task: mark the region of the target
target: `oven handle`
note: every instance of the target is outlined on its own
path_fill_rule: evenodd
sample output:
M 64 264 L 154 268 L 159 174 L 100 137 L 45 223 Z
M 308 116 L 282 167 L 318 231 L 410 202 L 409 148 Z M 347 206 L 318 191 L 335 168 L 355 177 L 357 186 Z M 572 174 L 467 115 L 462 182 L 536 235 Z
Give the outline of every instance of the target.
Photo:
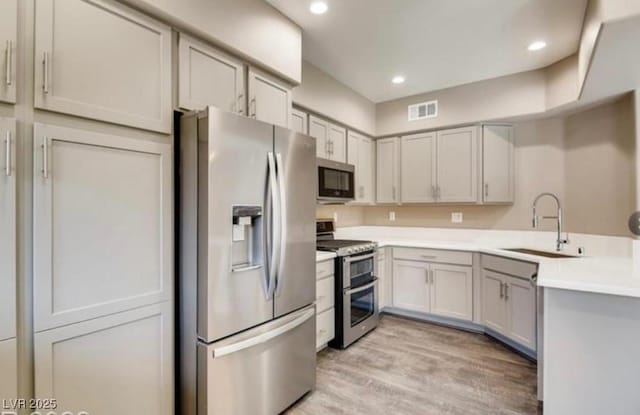
M 349 263 L 354 262 L 366 259 L 375 257 L 376 253 L 375 251 L 368 254 L 363 255 L 359 256 L 349 256 L 344 258 L 344 262 Z
M 374 280 L 372 282 L 365 285 L 361 287 L 356 288 L 346 291 L 346 294 L 350 295 L 353 294 L 358 293 L 365 290 L 369 289 L 375 285 L 377 283 L 378 279 L 379 278 L 374 278 Z

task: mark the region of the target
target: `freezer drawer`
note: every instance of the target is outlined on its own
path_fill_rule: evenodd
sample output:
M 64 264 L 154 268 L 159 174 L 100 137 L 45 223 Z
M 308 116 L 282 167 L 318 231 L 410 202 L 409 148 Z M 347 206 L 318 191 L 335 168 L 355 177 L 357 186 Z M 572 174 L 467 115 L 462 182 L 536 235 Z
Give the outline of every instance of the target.
M 309 391 L 315 387 L 315 367 L 316 363 L 315 344 L 315 308 L 312 306 L 227 339 L 210 344 L 199 343 L 198 348 L 198 415 L 277 415 Z

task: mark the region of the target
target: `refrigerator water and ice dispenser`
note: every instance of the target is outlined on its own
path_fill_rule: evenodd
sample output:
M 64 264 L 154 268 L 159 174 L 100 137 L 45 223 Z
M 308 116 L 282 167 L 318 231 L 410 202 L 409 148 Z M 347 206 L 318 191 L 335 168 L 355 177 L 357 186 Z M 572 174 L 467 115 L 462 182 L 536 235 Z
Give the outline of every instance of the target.
M 232 206 L 232 224 L 233 228 L 232 235 L 232 271 L 238 272 L 256 269 L 263 265 L 262 242 L 262 226 L 263 218 L 261 206 Z

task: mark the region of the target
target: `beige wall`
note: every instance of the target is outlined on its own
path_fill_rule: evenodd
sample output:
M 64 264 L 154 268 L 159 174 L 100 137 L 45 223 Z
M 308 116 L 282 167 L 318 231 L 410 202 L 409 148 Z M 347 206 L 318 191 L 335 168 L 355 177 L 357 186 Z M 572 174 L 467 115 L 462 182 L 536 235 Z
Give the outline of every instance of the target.
M 216 43 L 244 58 L 255 63 L 295 84 L 301 82 L 302 38 L 301 29 L 264 0 L 123 0 L 161 18 L 180 28 L 185 29 L 203 38 Z
M 334 211 L 338 213 L 338 226 L 370 225 L 399 226 L 448 227 L 531 230 L 531 203 L 540 192 L 552 192 L 560 197 L 565 213 L 565 230 L 570 232 L 630 236 L 625 224 L 629 213 L 634 210 L 635 192 L 634 106 L 630 96 L 625 96 L 621 100 L 568 116 L 523 122 L 516 125 L 516 187 L 515 204 L 507 206 L 422 206 L 322 207 L 318 209 L 318 216 L 331 217 Z M 555 214 L 555 205 L 549 200 L 543 200 L 539 206 L 542 214 Z M 460 224 L 450 223 L 451 212 L 462 212 L 465 220 Z M 553 221 L 545 221 L 539 229 L 556 230 Z M 396 211 L 396 222 L 388 221 L 388 211 Z
M 629 235 L 627 228 L 628 217 L 635 209 L 635 147 L 633 103 L 630 95 L 619 101 L 567 117 L 565 124 L 565 184 L 566 194 L 567 228 L 587 233 L 621 235 Z
M 346 125 L 352 127 L 372 136 L 376 136 L 376 108 L 374 103 L 333 78 L 308 62 L 303 61 L 302 68 L 302 84 L 293 89 L 293 101 L 297 105 L 326 116 Z
M 377 132 L 378 136 L 402 134 L 423 130 L 439 128 L 533 114 L 544 112 L 546 108 L 546 74 L 544 70 L 536 70 L 455 87 L 385 102 L 377 104 L 376 108 L 377 116 Z M 431 100 L 438 100 L 439 106 L 438 118 L 409 122 L 407 118 L 407 105 Z
M 578 63 L 579 59 L 578 54 L 575 54 L 545 68 L 546 78 L 546 109 L 549 110 L 565 105 L 572 104 L 578 99 L 579 91 L 578 68 Z

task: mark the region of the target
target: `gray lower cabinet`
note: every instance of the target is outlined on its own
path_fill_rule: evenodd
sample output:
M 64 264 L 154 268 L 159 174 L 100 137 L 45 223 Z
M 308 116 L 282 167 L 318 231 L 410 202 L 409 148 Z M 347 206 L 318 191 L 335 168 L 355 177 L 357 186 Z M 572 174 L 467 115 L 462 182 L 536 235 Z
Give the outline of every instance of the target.
M 289 128 L 291 124 L 291 120 L 292 98 L 291 87 L 285 83 L 266 73 L 250 66 L 248 73 L 248 78 L 249 116 L 255 119 Z
M 178 86 L 180 107 L 189 110 L 200 110 L 210 105 L 227 111 L 245 114 L 246 99 L 245 94 L 245 72 L 243 62 L 206 44 L 181 33 L 179 39 L 179 82 Z
M 1 0 L 0 5 L 0 102 L 16 103 L 16 73 L 17 31 L 17 12 L 18 0 Z
M 37 108 L 156 131 L 170 133 L 172 124 L 171 81 L 171 32 L 170 28 L 147 16 L 112 0 L 37 0 L 35 4 L 35 19 L 34 104 Z
M 35 336 L 35 398 L 56 398 L 58 403 L 58 414 L 67 411 L 75 414 L 83 411 L 89 414 L 149 414 L 168 415 L 173 414 L 173 390 L 174 386 L 173 351 L 174 334 L 172 320 L 173 307 L 170 301 L 38 333 Z
M 17 388 L 17 343 L 15 338 L 1 341 L 0 342 L 0 406 L 5 400 L 18 399 Z

